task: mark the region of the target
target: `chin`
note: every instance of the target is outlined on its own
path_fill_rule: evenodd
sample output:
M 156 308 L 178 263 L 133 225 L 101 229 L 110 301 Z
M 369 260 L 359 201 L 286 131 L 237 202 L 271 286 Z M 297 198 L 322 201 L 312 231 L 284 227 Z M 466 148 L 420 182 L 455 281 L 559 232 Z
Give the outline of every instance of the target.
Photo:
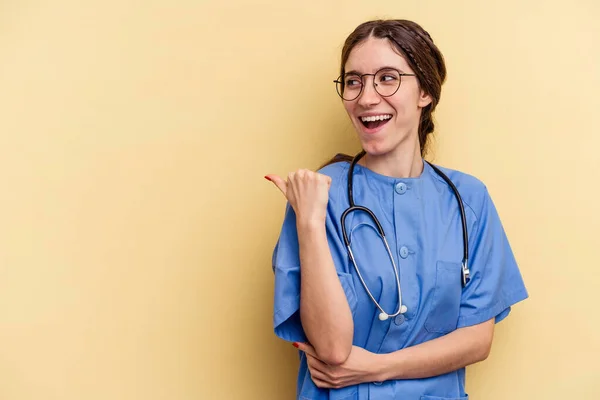
M 370 140 L 366 141 L 361 139 L 361 144 L 362 148 L 365 152 L 371 156 L 380 156 L 390 152 L 392 150 L 389 145 L 380 141 Z

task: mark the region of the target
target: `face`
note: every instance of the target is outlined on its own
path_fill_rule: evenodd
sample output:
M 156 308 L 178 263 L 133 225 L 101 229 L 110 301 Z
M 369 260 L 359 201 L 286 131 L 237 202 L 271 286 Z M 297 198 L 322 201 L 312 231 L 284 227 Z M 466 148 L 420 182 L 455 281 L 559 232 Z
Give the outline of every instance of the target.
M 374 88 L 373 83 L 374 76 L 364 76 L 363 80 L 364 84 L 361 94 L 357 99 L 350 101 L 344 100 L 344 106 L 357 132 L 363 148 L 369 155 L 378 156 L 394 153 L 403 146 L 419 146 L 418 139 L 418 127 L 421 109 L 431 103 L 431 98 L 420 89 L 416 76 L 400 76 L 401 82 L 399 89 L 392 96 L 386 97 L 381 96 Z M 370 38 L 353 48 L 345 65 L 346 74 L 352 71 L 362 74 L 373 74 L 385 67 L 392 67 L 403 73 L 415 74 L 406 60 L 395 51 L 388 39 Z M 382 87 L 395 77 L 383 75 L 377 83 Z

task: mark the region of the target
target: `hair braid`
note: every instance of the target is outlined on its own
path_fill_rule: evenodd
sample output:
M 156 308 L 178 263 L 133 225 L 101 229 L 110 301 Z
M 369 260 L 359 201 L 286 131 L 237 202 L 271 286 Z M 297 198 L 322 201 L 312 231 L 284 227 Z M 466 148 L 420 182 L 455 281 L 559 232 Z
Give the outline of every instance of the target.
M 423 68 L 418 61 L 409 47 L 401 43 L 400 43 L 393 39 L 393 37 L 389 36 L 388 37 L 388 38 L 398 45 L 407 56 L 411 59 L 412 63 L 416 66 L 420 73 L 420 79 L 426 80 L 427 82 L 428 78 L 428 77 Z

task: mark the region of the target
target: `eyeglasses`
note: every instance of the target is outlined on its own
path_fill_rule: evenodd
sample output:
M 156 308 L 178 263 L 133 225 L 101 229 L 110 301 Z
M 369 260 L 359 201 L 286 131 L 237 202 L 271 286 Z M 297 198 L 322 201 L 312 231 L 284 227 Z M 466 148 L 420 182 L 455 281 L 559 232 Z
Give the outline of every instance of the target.
M 336 91 L 341 98 L 346 101 L 352 101 L 359 97 L 362 92 L 364 85 L 364 77 L 369 76 L 373 76 L 373 85 L 376 92 L 383 97 L 389 97 L 395 94 L 400 87 L 402 76 L 415 76 L 415 74 L 402 73 L 396 69 L 390 68 L 382 68 L 374 74 L 361 74 L 352 73 L 346 74 L 333 81 L 336 85 Z

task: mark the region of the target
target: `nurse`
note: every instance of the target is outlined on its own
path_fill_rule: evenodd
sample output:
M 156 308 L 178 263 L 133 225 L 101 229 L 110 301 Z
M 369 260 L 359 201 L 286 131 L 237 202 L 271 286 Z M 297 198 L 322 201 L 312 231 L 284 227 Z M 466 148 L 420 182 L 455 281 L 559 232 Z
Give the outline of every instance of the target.
M 406 20 L 378 20 L 360 24 L 346 40 L 341 55 L 341 75 L 336 81 L 337 91 L 357 133 L 364 153 L 352 171 L 354 203 L 369 208 L 377 216 L 389 245 L 389 252 L 372 218 L 366 212 L 352 212 L 344 222 L 354 261 L 346 248 L 340 217 L 348 207 L 348 174 L 352 157 L 336 157 L 317 172 L 302 170 L 290 173 L 285 180 L 275 175 L 265 176 L 281 190 L 288 202 L 281 233 L 272 256 L 275 277 L 274 328 L 276 335 L 300 349 L 300 365 L 297 386 L 297 399 L 341 399 L 468 400 L 465 390 L 465 367 L 488 358 L 495 324 L 506 318 L 514 304 L 529 297 L 497 212 L 484 183 L 465 173 L 440 167 L 462 196 L 468 237 L 470 281 L 464 286 L 462 280 L 463 239 L 461 213 L 451 186 L 423 159 L 429 135 L 434 131 L 432 114 L 438 104 L 446 70 L 443 57 L 430 35 L 417 24 Z M 381 310 L 394 317 L 381 320 Z

